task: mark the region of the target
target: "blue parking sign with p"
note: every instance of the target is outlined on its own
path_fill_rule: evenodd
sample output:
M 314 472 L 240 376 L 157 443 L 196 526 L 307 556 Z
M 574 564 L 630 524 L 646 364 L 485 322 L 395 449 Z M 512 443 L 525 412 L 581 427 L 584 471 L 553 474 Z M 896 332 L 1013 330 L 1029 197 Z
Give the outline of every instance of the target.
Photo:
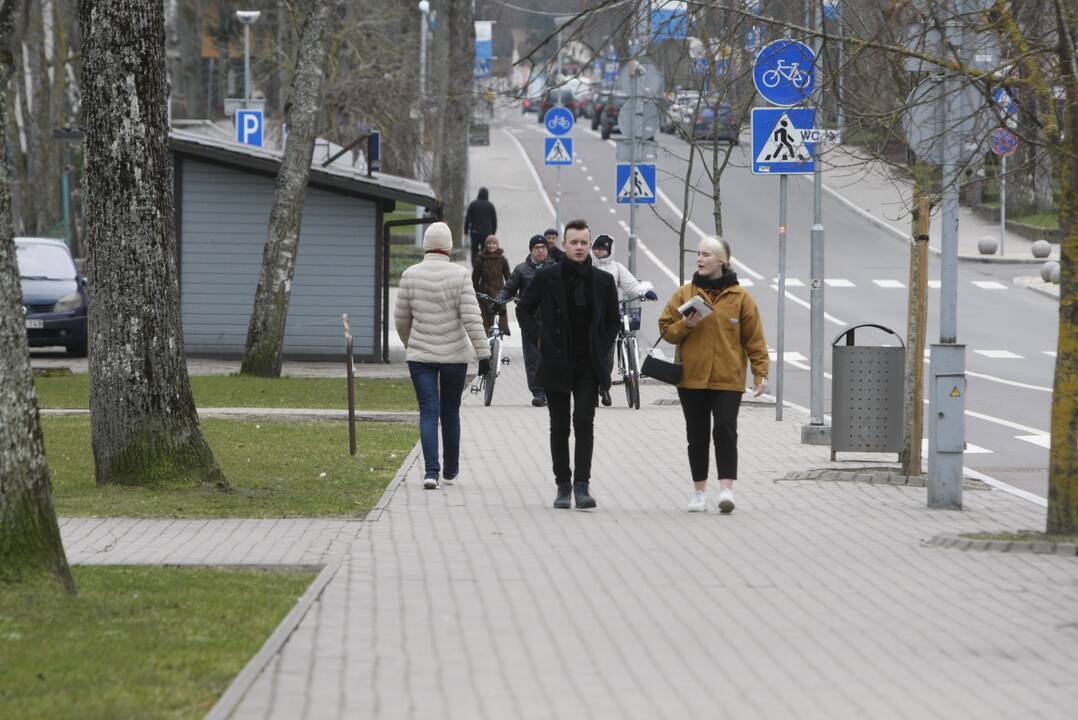
M 263 143 L 263 114 L 261 110 L 237 110 L 236 115 L 236 142 L 243 144 L 247 144 L 261 147 Z

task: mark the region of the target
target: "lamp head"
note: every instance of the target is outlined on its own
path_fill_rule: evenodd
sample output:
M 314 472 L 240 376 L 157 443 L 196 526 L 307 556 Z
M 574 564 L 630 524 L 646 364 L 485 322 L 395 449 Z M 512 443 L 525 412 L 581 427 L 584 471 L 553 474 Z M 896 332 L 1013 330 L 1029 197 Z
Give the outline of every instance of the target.
M 418 8 L 421 13 L 426 14 L 430 11 L 430 3 L 426 0 L 421 0 L 418 4 Z
M 235 13 L 236 18 L 246 25 L 250 25 L 256 22 L 259 18 L 261 14 L 261 11 L 251 11 L 237 10 Z

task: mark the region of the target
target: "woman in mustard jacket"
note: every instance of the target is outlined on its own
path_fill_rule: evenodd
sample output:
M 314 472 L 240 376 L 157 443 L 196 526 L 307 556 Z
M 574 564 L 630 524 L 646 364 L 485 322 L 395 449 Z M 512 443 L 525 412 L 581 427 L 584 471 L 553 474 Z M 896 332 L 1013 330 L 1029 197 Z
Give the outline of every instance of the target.
M 750 361 L 754 377 L 754 397 L 764 392 L 769 366 L 767 346 L 758 308 L 752 297 L 739 285 L 736 274 L 730 270 L 728 245 L 715 238 L 704 238 L 697 251 L 697 270 L 691 282 L 676 291 L 660 316 L 659 328 L 663 338 L 677 347 L 676 358 L 683 366 L 683 376 L 677 390 L 685 419 L 689 462 L 696 492 L 688 505 L 688 512 L 707 512 L 706 489 L 709 471 L 710 439 L 714 440 L 717 470 L 720 483 L 719 508 L 722 513 L 732 512 L 735 506 L 732 485 L 737 476 L 737 417 L 746 384 L 746 366 Z M 710 312 L 693 311 L 684 316 L 677 309 L 697 295 Z

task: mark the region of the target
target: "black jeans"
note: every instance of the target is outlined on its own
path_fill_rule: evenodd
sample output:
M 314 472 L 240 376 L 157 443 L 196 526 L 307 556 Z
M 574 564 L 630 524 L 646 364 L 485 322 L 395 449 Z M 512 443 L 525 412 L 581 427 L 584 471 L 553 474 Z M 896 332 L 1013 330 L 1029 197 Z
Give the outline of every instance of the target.
M 543 389 L 536 378 L 540 360 L 540 353 L 538 345 L 538 339 L 530 336 L 526 334 L 522 334 L 522 346 L 528 387 L 532 394 L 543 393 Z
M 477 263 L 480 253 L 484 247 L 486 236 L 482 236 L 474 231 L 470 233 L 471 251 L 471 262 L 474 266 Z
M 738 462 L 737 447 L 737 419 L 742 395 L 739 391 L 678 388 L 678 394 L 685 419 L 689 461 L 693 482 L 702 482 L 708 480 L 709 464 L 709 440 L 714 440 L 718 479 L 736 479 Z M 712 418 L 715 424 L 712 430 Z
M 587 369 L 575 373 L 571 393 L 547 392 L 547 398 L 550 421 L 550 444 L 553 470 L 556 483 L 588 483 L 590 478 L 594 440 L 593 425 L 598 384 Z M 569 448 L 570 420 L 570 401 L 572 401 L 572 428 L 575 438 L 575 454 L 573 467 L 570 467 Z

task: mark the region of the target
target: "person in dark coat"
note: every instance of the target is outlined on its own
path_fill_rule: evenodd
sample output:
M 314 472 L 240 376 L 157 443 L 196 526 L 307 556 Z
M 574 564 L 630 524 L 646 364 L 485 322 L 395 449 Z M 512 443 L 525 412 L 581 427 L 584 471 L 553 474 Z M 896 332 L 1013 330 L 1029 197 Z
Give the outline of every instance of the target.
M 508 262 L 496 236 L 491 235 L 486 238 L 484 249 L 480 253 L 476 262 L 473 266 L 472 279 L 473 286 L 477 293 L 481 292 L 492 297 L 498 296 L 511 276 Z M 494 306 L 491 301 L 480 299 L 480 305 L 485 333 L 489 336 L 495 313 L 499 318 L 499 328 L 503 334 L 508 335 L 509 331 L 507 316 L 502 306 Z
M 495 207 L 489 200 L 488 189 L 484 187 L 479 189 L 477 198 L 470 203 L 466 211 L 464 226 L 465 232 L 469 234 L 471 239 L 471 258 L 474 265 L 483 248 L 486 238 L 497 233 L 497 216 Z
M 529 242 L 529 254 L 525 261 L 515 267 L 510 278 L 496 298 L 497 302 L 507 302 L 515 296 L 522 295 L 532 283 L 537 272 L 542 268 L 556 265 L 555 261 L 549 258 L 547 245 L 543 235 L 534 235 Z M 538 332 L 531 333 L 524 331 L 522 324 L 521 330 L 523 351 L 528 387 L 532 394 L 532 405 L 539 407 L 546 406 L 546 394 L 537 379 L 539 361 Z M 542 322 L 537 312 L 536 318 L 537 322 Z M 520 312 L 518 307 L 517 314 L 519 323 Z
M 565 254 L 563 250 L 558 245 L 559 234 L 557 229 L 553 228 L 547 228 L 544 233 L 544 237 L 547 244 L 549 257 L 556 263 L 561 261 Z
M 538 378 L 546 393 L 550 423 L 550 442 L 553 470 L 558 490 L 554 508 L 569 508 L 573 499 L 578 509 L 596 508 L 596 502 L 590 494 L 591 465 L 594 440 L 593 423 L 599 391 L 610 386 L 610 350 L 616 338 L 619 318 L 617 292 L 610 274 L 592 267 L 590 254 L 591 232 L 585 220 L 574 220 L 565 226 L 564 246 L 565 256 L 560 263 L 537 271 L 533 282 L 518 303 L 518 315 L 523 333 L 537 333 L 540 338 L 540 358 Z M 570 416 L 576 441 L 574 463 L 570 466 L 569 450 Z M 537 322 L 541 311 L 542 323 Z

